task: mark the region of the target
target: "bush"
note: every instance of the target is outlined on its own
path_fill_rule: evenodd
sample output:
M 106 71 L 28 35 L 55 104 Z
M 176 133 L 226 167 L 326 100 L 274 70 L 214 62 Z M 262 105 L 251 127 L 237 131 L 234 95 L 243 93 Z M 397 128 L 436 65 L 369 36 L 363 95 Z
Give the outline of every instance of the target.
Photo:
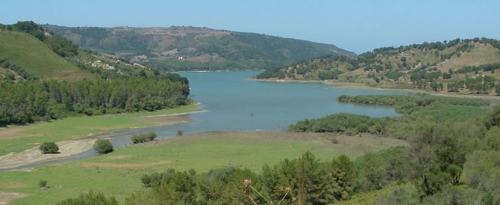
M 155 140 L 153 139 L 157 138 L 157 134 L 153 132 L 150 132 L 145 135 L 147 135 L 147 139 L 150 141 Z
M 136 135 L 134 134 L 131 138 L 131 139 L 134 144 L 146 142 L 146 136 L 142 135 Z
M 97 193 L 92 191 L 88 191 L 90 192 L 86 194 L 82 194 L 77 198 L 70 198 L 57 203 L 57 205 L 85 205 L 89 204 L 108 205 L 118 205 L 118 203 L 115 197 L 107 197 L 102 193 Z
M 134 144 L 147 142 L 150 141 L 155 140 L 153 139 L 157 138 L 157 134 L 153 132 L 151 132 L 147 133 L 138 135 L 133 135 L 131 138 L 131 139 Z
M 47 186 L 47 181 L 45 180 L 40 180 L 39 183 L 40 188 L 46 188 Z
M 45 142 L 39 147 L 43 155 L 44 154 L 51 154 L 58 153 L 59 149 L 56 143 L 52 142 Z
M 109 153 L 113 151 L 113 146 L 110 142 L 109 140 L 105 139 L 97 139 L 99 140 L 95 141 L 93 148 L 98 152 L 101 154 L 104 154 Z

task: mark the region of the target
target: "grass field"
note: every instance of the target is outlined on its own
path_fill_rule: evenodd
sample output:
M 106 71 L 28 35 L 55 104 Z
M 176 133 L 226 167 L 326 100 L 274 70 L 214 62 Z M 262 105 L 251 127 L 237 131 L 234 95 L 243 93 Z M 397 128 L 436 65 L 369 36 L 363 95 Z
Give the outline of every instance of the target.
M 198 105 L 190 105 L 173 109 L 169 109 L 152 112 L 142 112 L 113 115 L 109 115 L 89 117 L 69 117 L 61 120 L 57 120 L 50 122 L 42 122 L 25 126 L 16 126 L 0 129 L 0 156 L 13 152 L 19 152 L 31 148 L 40 143 L 47 141 L 58 141 L 83 137 L 95 134 L 109 132 L 117 130 L 126 129 L 133 127 L 144 127 L 158 125 L 154 122 L 150 122 L 137 119 L 144 116 L 159 115 L 164 115 L 197 111 L 199 109 Z
M 111 196 L 115 196 L 121 202 L 135 190 L 142 189 L 140 178 L 143 174 L 157 171 L 161 172 L 171 168 L 182 170 L 193 168 L 199 173 L 208 171 L 215 168 L 230 166 L 246 167 L 259 173 L 263 163 L 274 164 L 286 158 L 298 158 L 303 153 L 309 150 L 320 159 L 328 161 L 340 154 L 345 154 L 354 158 L 368 152 L 374 152 L 391 146 L 406 145 L 406 141 L 370 136 L 337 136 L 338 144 L 333 144 L 329 135 L 309 133 L 259 132 L 211 132 L 193 135 L 177 137 L 129 147 L 117 149 L 112 153 L 78 161 L 43 166 L 25 170 L 13 171 L 0 173 L 0 192 L 14 192 L 27 194 L 29 196 L 15 200 L 11 204 L 52 204 L 70 197 L 76 197 L 80 193 L 90 190 L 99 191 Z M 38 187 L 38 182 L 42 179 L 47 181 L 50 188 L 45 190 Z
M 83 71 L 56 54 L 42 42 L 30 35 L 25 33 L 12 31 L 0 31 L 0 58 L 7 58 L 10 63 L 19 66 L 29 73 L 43 79 L 74 80 L 85 78 L 95 78 L 92 74 Z M 9 51 L 7 52 L 1 52 L 3 51 Z

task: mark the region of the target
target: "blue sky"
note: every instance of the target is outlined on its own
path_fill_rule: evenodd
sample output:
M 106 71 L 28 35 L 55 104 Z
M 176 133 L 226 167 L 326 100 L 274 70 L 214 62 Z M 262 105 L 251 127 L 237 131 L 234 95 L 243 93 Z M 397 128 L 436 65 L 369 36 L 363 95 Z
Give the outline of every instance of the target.
M 407 45 L 417 43 L 450 40 L 457 38 L 466 38 L 483 37 L 500 39 L 500 1 L 496 0 L 471 1 L 459 0 L 320 0 L 313 1 L 297 0 L 250 0 L 246 1 L 214 0 L 141 0 L 1 0 L 0 23 L 11 24 L 24 20 L 32 20 L 40 24 L 52 24 L 68 26 L 86 26 L 109 27 L 121 26 L 140 27 L 192 26 L 266 34 L 276 36 L 308 40 L 316 42 L 332 44 L 359 54 L 379 47 Z

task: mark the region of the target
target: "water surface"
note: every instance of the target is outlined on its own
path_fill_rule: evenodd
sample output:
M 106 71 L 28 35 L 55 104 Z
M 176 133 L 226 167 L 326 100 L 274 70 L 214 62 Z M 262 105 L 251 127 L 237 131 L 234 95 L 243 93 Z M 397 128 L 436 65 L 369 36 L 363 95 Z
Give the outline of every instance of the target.
M 260 73 L 256 71 L 248 71 L 244 72 L 184 72 L 179 74 L 189 79 L 191 90 L 192 99 L 201 104 L 201 109 L 209 111 L 185 115 L 196 122 L 177 125 L 135 129 L 117 132 L 111 141 L 116 149 L 131 143 L 130 136 L 137 133 L 156 132 L 160 138 L 176 137 L 177 130 L 182 130 L 186 134 L 190 134 L 209 131 L 253 131 L 258 130 L 273 131 L 284 130 L 291 124 L 303 119 L 317 118 L 336 113 L 349 113 L 367 115 L 373 117 L 398 116 L 393 108 L 368 106 L 340 103 L 335 100 L 341 95 L 375 95 L 406 94 L 399 91 L 371 90 L 335 89 L 335 85 L 331 85 L 316 83 L 285 83 L 259 82 L 248 79 Z M 57 162 L 67 161 L 85 158 L 97 155 L 96 151 L 90 150 L 84 153 Z M 30 167 L 48 163 L 40 162 L 25 167 Z

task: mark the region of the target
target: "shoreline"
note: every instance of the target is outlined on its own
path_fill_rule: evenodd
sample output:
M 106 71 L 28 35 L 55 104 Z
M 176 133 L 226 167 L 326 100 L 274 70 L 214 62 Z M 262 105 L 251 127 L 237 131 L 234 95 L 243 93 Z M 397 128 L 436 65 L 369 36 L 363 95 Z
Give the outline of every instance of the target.
M 435 92 L 431 92 L 426 90 L 410 89 L 388 88 L 384 88 L 372 87 L 361 83 L 345 82 L 341 82 L 325 80 L 324 81 L 318 80 L 295 80 L 273 79 L 261 79 L 249 78 L 249 80 L 260 82 L 283 83 L 312 83 L 330 85 L 336 85 L 325 89 L 342 89 L 365 90 L 375 90 L 394 91 L 398 91 L 412 93 L 419 93 L 432 95 L 439 96 L 451 97 L 472 98 L 479 98 L 491 101 L 495 101 L 500 102 L 500 96 L 484 95 L 465 94 L 453 93 L 445 92 L 447 93 Z
M 38 145 L 26 150 L 17 153 L 12 152 L 8 154 L 0 156 L 0 172 L 22 169 L 27 166 L 50 162 L 67 159 L 76 155 L 92 150 L 94 142 L 98 139 L 112 138 L 114 133 L 117 133 L 133 129 L 142 128 L 164 126 L 168 126 L 193 122 L 195 121 L 185 116 L 186 115 L 195 113 L 208 112 L 207 110 L 196 111 L 172 114 L 154 115 L 138 117 L 135 119 L 140 122 L 141 122 L 140 118 L 149 118 L 148 121 L 153 124 L 149 126 L 128 127 L 128 128 L 98 133 L 93 133 L 70 140 L 64 140 L 56 142 L 59 148 L 59 154 L 41 154 Z M 163 122 L 152 122 L 151 119 L 156 120 L 153 118 L 159 118 Z

